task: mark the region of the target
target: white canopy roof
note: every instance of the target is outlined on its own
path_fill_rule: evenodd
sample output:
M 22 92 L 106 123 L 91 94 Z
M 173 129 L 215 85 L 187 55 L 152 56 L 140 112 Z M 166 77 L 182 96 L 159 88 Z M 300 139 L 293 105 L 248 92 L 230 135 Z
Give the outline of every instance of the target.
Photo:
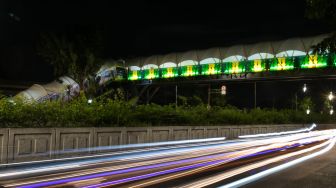
M 214 58 L 221 59 L 221 55 L 220 48 L 209 48 L 211 49 L 201 50 L 197 51 L 199 60 L 200 61 L 211 58 Z
M 43 86 L 38 84 L 34 84 L 29 88 L 28 89 L 23 91 L 18 94 L 17 95 L 17 96 L 22 97 L 27 100 L 30 101 L 37 101 L 44 96 L 48 95 L 47 91 L 45 90 Z
M 16 97 L 22 98 L 23 100 L 30 101 L 37 101 L 42 98 L 50 94 L 57 93 L 64 93 L 67 88 L 65 88 L 69 85 L 73 87 L 77 87 L 78 85 L 73 79 L 67 76 L 63 76 L 56 80 L 44 85 L 35 84 L 33 85 L 29 88 L 23 91 L 16 95 Z
M 159 56 L 159 64 L 160 66 L 165 63 L 170 62 L 177 64 L 177 53 L 169 53 L 171 54 L 162 55 L 164 56 Z
M 146 64 L 141 68 L 144 70 L 153 68 L 157 68 L 159 67 L 155 64 Z
M 177 64 L 173 62 L 167 62 L 162 64 L 161 63 L 160 68 L 164 68 L 177 67 Z
M 151 64 L 156 65 L 158 65 L 158 56 L 154 56 L 156 55 L 152 56 L 149 57 L 145 58 L 144 58 L 143 62 L 143 66 Z
M 177 59 L 180 64 L 181 62 L 190 60 L 194 61 L 198 61 L 198 57 L 197 52 L 195 49 L 194 51 L 190 51 L 182 53 L 178 53 L 177 55 Z
M 225 58 L 224 60 L 223 58 L 223 62 L 230 62 L 237 61 L 241 61 L 247 59 L 243 56 L 239 55 L 233 55 L 235 56 L 230 56 Z
M 220 59 L 216 58 L 207 58 L 200 61 L 201 66 L 202 64 L 206 64 L 219 63 L 220 61 Z
M 196 65 L 198 64 L 197 61 L 193 60 L 186 60 L 181 62 L 177 65 L 181 66 Z
M 217 58 L 227 62 L 228 61 L 235 61 L 243 59 L 250 59 L 248 60 L 258 59 L 273 58 L 274 56 L 278 57 L 291 56 L 295 56 L 308 54 L 312 47 L 320 42 L 325 38 L 330 35 L 327 34 L 310 37 L 300 37 L 279 41 L 270 41 L 252 44 L 247 44 L 235 45 L 230 47 L 218 48 L 213 48 L 202 50 L 197 50 L 189 51 L 181 53 L 172 53 L 164 55 L 151 56 L 146 58 L 139 58 L 131 59 L 126 61 L 126 66 L 130 67 L 133 66 L 142 67 L 149 64 L 156 65 L 160 67 L 164 67 L 163 64 L 168 63 L 175 63 L 180 66 L 194 64 L 203 60 L 210 58 Z

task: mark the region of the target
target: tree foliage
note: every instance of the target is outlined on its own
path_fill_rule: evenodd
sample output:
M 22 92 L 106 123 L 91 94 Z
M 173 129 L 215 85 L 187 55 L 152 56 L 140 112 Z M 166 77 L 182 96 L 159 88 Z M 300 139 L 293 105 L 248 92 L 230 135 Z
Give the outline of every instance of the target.
M 315 106 L 311 98 L 312 97 L 305 97 L 299 102 L 299 106 L 300 110 L 304 111 L 308 109 L 312 110 L 312 108 L 313 110 Z
M 207 125 L 226 124 L 230 125 L 239 124 L 273 124 L 302 123 L 334 123 L 336 116 L 332 116 L 327 113 L 322 114 L 316 113 L 312 110 L 309 115 L 305 114 L 305 110 L 301 110 L 297 111 L 293 110 L 255 109 L 247 110 L 242 110 L 234 107 L 226 106 L 227 107 L 214 106 L 208 110 L 206 105 L 202 104 L 195 106 L 188 105 L 184 106 L 166 105 L 164 106 L 153 104 L 133 106 L 131 102 L 127 102 L 119 98 L 122 91 L 116 90 L 110 93 L 117 98 L 103 97 L 95 98 L 91 104 L 88 104 L 86 96 L 82 94 L 77 98 L 67 103 L 63 103 L 60 101 L 54 101 L 48 102 L 27 104 L 17 100 L 13 102 L 5 98 L 0 99 L 0 127 L 66 127 L 105 126 L 142 126 L 161 125 L 165 126 L 170 125 Z
M 4 93 L 3 95 L 3 93 L 0 89 L 0 99 L 5 98 L 6 97 Z
M 91 74 L 98 69 L 101 64 L 101 58 L 102 45 L 101 34 L 98 32 L 89 32 L 84 34 L 68 34 L 46 33 L 41 34 L 40 42 L 37 47 L 38 53 L 46 62 L 52 65 L 54 69 L 54 73 L 56 77 L 64 75 L 68 75 L 72 77 L 79 83 L 83 83 L 83 80 Z
M 314 46 L 313 47 L 315 52 L 323 54 L 328 52 L 331 53 L 336 53 L 336 34 L 335 30 L 336 26 L 336 1 L 334 0 L 306 0 L 306 17 L 313 20 L 318 20 L 328 24 L 332 27 L 333 31 L 333 32 L 330 36 L 325 39 L 320 43 Z
M 334 0 L 306 0 L 306 16 L 311 19 L 315 19 L 323 21 L 335 27 L 336 25 L 336 1 Z

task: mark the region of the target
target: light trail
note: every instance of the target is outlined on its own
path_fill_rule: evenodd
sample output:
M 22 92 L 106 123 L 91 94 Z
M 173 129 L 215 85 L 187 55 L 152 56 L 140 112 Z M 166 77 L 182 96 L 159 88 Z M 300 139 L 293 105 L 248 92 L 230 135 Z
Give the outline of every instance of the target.
M 199 152 L 203 150 L 207 150 L 208 151 L 204 154 L 212 154 L 207 152 L 211 151 L 211 150 L 220 148 L 225 147 L 224 150 L 219 150 L 219 152 L 227 152 L 231 150 L 236 150 L 245 149 L 248 147 L 252 147 L 259 146 L 275 142 L 281 142 L 294 140 L 305 137 L 307 135 L 295 135 L 297 136 L 293 136 L 282 138 L 275 138 L 264 140 L 257 140 L 253 142 L 245 143 L 246 142 L 239 143 L 241 142 L 225 144 L 220 144 L 213 146 L 202 146 L 195 149 L 183 150 L 182 149 L 181 154 L 183 154 L 193 152 Z M 35 168 L 17 172 L 17 171 L 12 172 L 8 172 L 0 174 L 0 178 L 12 176 L 24 175 L 25 174 L 39 173 L 48 171 L 52 170 L 67 169 L 78 167 L 85 167 L 83 166 L 87 165 L 80 162 L 78 163 L 72 163 L 64 165 L 49 166 L 40 168 Z M 157 155 L 161 157 L 166 155 L 170 153 L 174 153 L 176 155 L 180 153 L 175 150 L 171 150 L 173 151 L 165 152 L 158 152 Z M 146 154 L 143 156 L 136 157 L 135 159 L 140 159 L 144 160 L 148 158 L 148 157 L 152 158 L 156 155 L 144 153 Z M 126 157 L 119 158 L 119 160 L 125 160 L 129 161 L 130 160 L 129 156 L 124 156 Z M 113 160 L 110 158 L 106 159 L 103 160 L 105 161 Z M 99 161 L 94 160 L 95 164 Z M 190 155 L 186 155 L 187 158 Z
M 264 160 L 265 161 L 255 163 L 251 165 L 247 165 L 242 167 L 237 168 L 233 170 L 222 173 L 219 174 L 212 177 L 203 179 L 186 185 L 182 186 L 182 188 L 199 188 L 211 185 L 215 183 L 217 183 L 226 179 L 245 172 L 256 169 L 261 167 L 287 159 L 291 157 L 304 154 L 323 147 L 326 146 L 331 149 L 334 145 L 335 141 L 334 137 L 332 140 L 329 140 L 323 143 L 313 147 L 295 152 L 287 154 L 270 159 Z M 247 178 L 242 179 L 224 186 L 221 186 L 224 188 L 241 186 L 246 184 L 252 181 L 258 179 L 255 177 L 261 178 L 261 176 L 256 174 L 257 176 L 254 175 Z M 268 174 L 276 172 L 276 171 L 271 170 Z M 316 151 L 317 154 L 321 151 Z M 267 171 L 269 170 L 262 172 L 263 173 Z
M 220 187 L 222 188 L 226 188 L 239 187 L 247 184 L 269 175 L 285 169 L 303 162 L 307 160 L 323 154 L 329 151 L 334 147 L 335 143 L 336 140 L 334 139 L 329 143 L 328 147 L 325 148 L 319 151 L 314 153 L 300 158 L 281 165 L 275 167 L 256 174 L 242 179 L 223 186 Z
M 66 151 L 53 151 L 53 153 L 58 154 L 67 154 L 85 152 L 89 152 L 98 151 L 100 152 L 105 151 L 125 149 L 134 149 L 138 148 L 149 147 L 149 149 L 135 150 L 131 152 L 146 151 L 150 149 L 154 149 L 150 147 L 166 146 L 173 145 L 181 144 L 179 145 L 186 144 L 191 144 L 198 143 L 202 144 L 210 142 L 221 141 L 223 141 L 227 138 L 223 137 L 219 137 L 217 138 L 195 139 L 188 140 L 172 141 L 162 142 L 150 143 L 132 144 L 124 145 L 110 146 L 106 146 L 91 148 L 86 148 L 74 150 Z M 112 153 L 102 154 L 90 155 L 86 156 L 70 157 L 56 159 L 46 160 L 31 161 L 14 163 L 2 164 L 0 164 L 0 167 L 5 167 L 19 165 L 26 165 L 42 163 L 61 161 L 65 161 L 83 159 L 93 158 L 106 156 L 120 154 L 124 154 L 130 152 L 128 151 L 110 154 Z M 166 148 L 154 148 L 157 149 L 164 149 Z M 35 154 L 34 157 L 40 156 Z M 172 148 L 168 148 L 166 149 L 171 149 Z M 189 147 L 191 146 L 193 145 L 189 145 Z
M 272 146 L 261 148 L 257 148 L 259 149 L 254 151 L 252 150 L 249 152 L 245 153 L 245 155 L 241 155 L 237 157 L 232 157 L 227 161 L 233 161 L 253 156 L 257 156 L 263 154 L 271 153 L 277 151 L 281 151 L 284 149 L 288 149 L 293 147 L 297 147 L 298 145 L 293 142 L 282 146 L 278 145 L 277 147 Z M 205 166 L 201 169 L 195 169 L 195 171 L 190 170 L 184 173 L 182 173 L 168 177 L 163 178 L 166 180 L 171 179 L 174 177 L 180 177 L 192 174 L 193 173 L 199 171 L 203 171 L 209 168 L 213 168 L 216 165 L 220 165 L 220 163 L 210 166 Z M 138 187 L 147 186 L 151 184 L 158 183 L 162 182 L 163 180 L 162 178 L 158 178 L 157 180 L 136 185 L 130 187 Z M 230 176 L 226 173 L 225 172 L 224 176 L 231 177 L 232 176 L 237 175 L 245 171 L 239 170 L 240 173 L 232 174 L 232 172 Z M 318 140 L 314 139 L 314 141 L 319 141 L 328 139 L 330 138 L 326 136 L 322 136 Z M 200 184 L 199 182 L 187 187 L 193 188 L 194 187 L 199 187 L 196 185 Z M 311 143 L 312 139 L 305 139 L 307 140 L 302 144 Z M 247 170 L 251 170 L 255 168 L 255 166 L 252 166 L 254 167 Z M 209 182 L 211 181 L 205 180 L 205 182 Z M 291 146 L 285 146 L 287 145 L 293 145 Z M 271 148 L 277 148 L 275 149 L 269 149 Z M 223 179 L 218 179 L 221 180 Z M 199 186 L 202 187 L 204 186 Z
M 61 183 L 67 183 L 71 181 L 79 181 L 91 178 L 103 177 L 104 176 L 130 172 L 136 170 L 144 170 L 149 168 L 153 169 L 153 168 L 165 166 L 164 164 L 160 164 L 158 165 L 154 165 L 147 167 L 141 167 L 133 169 L 129 169 L 120 171 L 114 171 L 109 173 L 97 174 L 93 176 L 86 176 L 78 178 L 74 178 L 52 182 L 48 182 L 35 185 L 33 187 L 48 186 Z M 280 145 L 282 144 L 274 144 L 270 146 L 258 148 L 259 149 L 253 149 L 241 151 L 238 153 L 244 153 L 246 157 L 247 153 L 249 155 L 260 152 L 264 150 L 265 150 L 282 146 L 282 147 L 287 145 L 295 144 L 297 142 L 287 142 L 287 143 Z M 225 160 L 227 161 L 231 161 L 239 159 L 244 157 L 244 155 L 243 155 L 236 157 L 236 158 L 232 156 Z M 178 163 L 182 163 L 188 161 L 195 161 L 195 159 L 193 160 L 187 160 L 181 161 Z M 322 139 L 324 139 L 329 136 L 325 135 L 321 135 Z M 300 142 L 311 142 L 311 140 L 303 140 Z M 212 159 L 216 156 L 212 156 L 210 157 L 206 157 Z M 156 175 L 160 175 L 162 174 L 154 173 L 153 176 Z M 168 165 L 175 164 L 173 163 L 168 163 Z M 171 173 L 173 171 L 166 171 Z M 148 176 L 141 176 L 142 178 Z M 28 187 L 32 187 L 33 186 L 26 186 Z M 280 139 L 279 137 L 278 140 Z M 220 161 L 223 162 L 225 161 Z
M 102 155 L 97 158 L 69 158 L 69 160 L 57 161 L 54 165 L 52 159 L 50 164 L 39 163 L 30 165 L 29 163 L 18 164 L 17 168 L 0 169 L 0 185 L 6 187 L 19 187 L 23 188 L 44 187 L 52 186 L 55 187 L 84 187 L 89 188 L 96 187 L 123 186 L 136 188 L 150 186 L 169 182 L 174 184 L 176 182 L 179 187 L 202 187 L 211 185 L 217 183 L 234 176 L 268 165 L 278 164 L 277 170 L 261 172 L 258 176 L 244 177 L 238 182 L 232 182 L 227 186 L 239 186 L 262 177 L 266 174 L 278 172 L 285 159 L 296 161 L 296 157 L 317 156 L 310 154 L 315 154 L 324 149 L 333 147 L 335 143 L 336 130 L 314 131 L 309 127 L 306 131 L 294 133 L 244 139 L 233 141 L 224 141 L 223 138 L 217 139 L 206 139 L 210 141 L 204 143 L 202 138 L 191 142 L 187 141 L 177 141 L 169 142 L 170 145 L 161 146 L 162 143 L 154 143 L 152 150 L 141 149 L 137 152 L 131 147 L 127 150 L 117 153 L 110 153 L 106 155 Z M 205 172 L 212 172 L 205 177 L 201 176 L 195 181 L 191 180 L 184 182 L 175 181 L 185 177 L 198 176 Z M 212 169 L 223 169 L 221 173 L 214 173 Z
M 257 134 L 251 135 L 242 135 L 238 137 L 241 138 L 256 138 L 261 137 L 274 136 L 278 136 L 290 134 L 294 134 L 306 132 L 312 131 L 313 129 L 317 127 L 318 126 L 314 123 L 308 128 L 302 129 L 291 131 L 278 132 L 272 133 Z
M 42 166 L 40 165 L 36 168 L 29 167 L 29 169 L 24 168 L 19 171 L 16 169 L 11 171 L 6 169 L 2 171 L 4 173 L 0 174 L 0 179 L 5 177 L 36 173 L 47 172 L 51 170 L 70 170 L 70 169 L 82 167 L 90 165 L 94 165 L 105 162 L 109 161 L 113 161 L 134 160 L 141 160 L 139 159 L 145 160 L 149 156 L 153 157 L 154 156 L 161 156 L 161 157 L 165 156 L 182 154 L 188 151 L 191 152 L 203 147 L 209 148 L 212 144 L 216 145 L 224 143 L 222 142 L 208 142 L 204 143 L 185 145 L 177 146 L 163 147 L 152 149 L 144 149 L 132 151 L 128 151 L 115 153 L 102 154 L 90 156 L 79 157 L 75 157 L 63 159 L 58 159 L 39 161 L 17 163 L 13 164 L 14 163 L 8 164 L 4 164 L 4 166 L 17 165 L 29 165 L 27 164 L 34 165 L 43 162 L 43 163 L 47 162 L 52 163 L 60 161 L 67 161 L 63 163 L 55 165 L 51 165 L 47 164 Z M 68 162 L 69 161 L 81 159 L 86 159 L 89 158 L 95 158 L 90 160 L 75 162 Z M 99 157 L 105 157 L 100 159 L 95 159 Z M 229 144 L 228 142 L 224 144 Z M 219 139 L 223 140 L 224 138 Z
M 219 152 L 226 152 L 239 149 L 242 149 L 242 147 L 236 146 L 230 148 L 230 145 L 228 146 L 228 144 L 222 144 L 220 145 L 213 148 L 215 148 L 222 147 L 226 145 L 229 148 L 227 148 L 223 150 L 214 150 L 216 151 L 212 152 L 213 149 L 210 148 L 210 149 L 207 147 L 203 149 L 207 151 L 201 152 L 198 150 L 192 153 L 188 152 L 188 155 L 185 155 L 184 158 L 188 158 L 191 153 L 193 157 L 194 157 L 206 155 L 215 154 Z M 99 172 L 113 170 L 118 170 L 118 169 L 114 167 L 115 168 L 110 168 L 99 171 L 95 170 L 94 173 L 98 173 Z M 46 184 L 38 184 L 43 186 L 47 185 L 51 185 L 52 182 L 49 181 L 54 180 L 56 179 L 44 179 L 44 181 L 48 181 L 48 183 Z M 81 180 L 86 178 L 81 177 L 83 178 L 75 178 L 70 180 L 64 181 L 66 180 L 62 180 L 62 182 L 68 182 L 72 180 Z M 264 145 L 264 143 L 260 141 L 257 141 L 258 145 Z M 3 174 L 3 176 L 7 176 L 7 177 L 14 174 L 12 174 L 6 173 L 8 174 Z M 135 167 L 133 166 L 128 165 L 122 168 L 126 168 Z M 75 174 L 70 175 L 72 176 L 68 176 L 66 177 L 71 177 L 77 175 Z M 85 175 L 88 173 L 82 173 L 78 175 Z M 32 173 L 32 171 L 28 171 L 24 173 Z M 239 142 L 235 144 L 237 145 L 241 145 Z M 114 171 L 113 174 L 118 174 L 116 173 L 118 172 Z M 195 158 L 198 160 L 199 160 L 203 158 Z M 135 168 L 138 170 L 144 168 Z M 99 176 L 95 176 L 91 178 L 95 178 Z M 152 166 L 149 168 L 153 168 L 155 166 Z M 129 172 L 129 170 L 125 171 L 123 172 Z M 183 157 L 180 157 L 180 159 L 183 159 Z M 15 184 L 15 186 L 18 186 L 18 184 Z M 163 161 L 161 160 L 160 162 L 162 163 Z M 207 158 L 211 158 L 209 157 L 204 157 Z M 190 161 L 194 161 L 192 160 L 187 160 Z M 225 154 L 221 154 L 219 155 L 223 155 Z M 162 164 L 159 166 L 163 166 Z M 230 149 L 232 150 L 228 150 L 228 149 Z M 213 156 L 212 156 L 210 157 L 215 157 Z M 144 165 L 144 163 L 141 164 Z M 15 174 L 13 175 L 18 175 L 16 174 Z

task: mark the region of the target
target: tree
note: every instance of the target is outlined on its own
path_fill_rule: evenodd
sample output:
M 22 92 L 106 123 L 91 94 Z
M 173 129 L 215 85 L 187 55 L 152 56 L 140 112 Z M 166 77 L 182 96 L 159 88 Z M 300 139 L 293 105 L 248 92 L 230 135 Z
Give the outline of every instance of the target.
M 181 106 L 187 106 L 188 105 L 188 101 L 187 103 L 188 100 L 187 97 L 180 95 L 178 95 L 178 104 Z
M 192 97 L 188 98 L 188 104 L 192 106 L 196 106 L 204 104 L 203 103 L 202 98 L 197 95 L 193 95 Z
M 328 111 L 333 108 L 332 101 L 328 100 L 330 99 L 325 99 L 323 105 L 323 109 L 324 111 Z
M 216 106 L 223 107 L 227 105 L 227 96 L 225 95 L 218 94 L 214 94 L 212 98 L 211 97 L 211 102 L 213 106 Z
M 306 17 L 313 20 L 319 20 L 326 23 L 330 25 L 334 31 L 333 32 L 330 37 L 328 37 L 318 44 L 313 47 L 315 52 L 317 52 L 323 54 L 328 52 L 331 53 L 335 53 L 336 51 L 336 34 L 335 30 L 336 26 L 336 1 L 334 0 L 306 0 Z
M 37 48 L 38 53 L 45 61 L 53 66 L 54 70 L 54 75 L 57 77 L 64 75 L 68 75 L 70 76 L 83 86 L 83 81 L 90 76 L 93 72 L 97 70 L 101 64 L 100 54 L 102 50 L 102 45 L 101 34 L 97 32 L 90 32 L 82 34 L 67 34 L 45 33 L 41 34 L 40 41 Z
M 314 110 L 314 106 L 315 106 L 311 98 L 312 97 L 305 97 L 300 101 L 299 106 L 299 108 L 304 111 L 308 109 L 312 110 L 313 108 Z
M 7 97 L 5 96 L 7 95 L 3 94 L 3 93 L 0 89 L 0 99 Z
M 329 24 L 334 27 L 336 26 L 336 1 L 334 0 L 306 0 L 306 16 L 311 19 L 314 19 L 321 20 Z

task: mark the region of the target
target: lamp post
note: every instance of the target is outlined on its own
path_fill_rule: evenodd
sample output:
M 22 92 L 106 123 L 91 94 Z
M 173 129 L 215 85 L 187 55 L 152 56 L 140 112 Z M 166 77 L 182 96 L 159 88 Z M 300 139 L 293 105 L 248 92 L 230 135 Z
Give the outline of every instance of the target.
M 211 88 L 211 84 L 208 84 L 208 95 L 207 108 L 210 109 L 211 107 L 211 94 L 215 94 L 226 95 L 227 93 L 226 86 L 224 85 L 222 85 L 220 89 L 213 89 Z
M 304 84 L 303 88 L 303 92 L 304 94 L 307 90 L 307 88 L 306 84 Z
M 211 86 L 209 83 L 208 88 L 208 100 L 207 109 L 209 110 L 210 109 L 211 95 Z
M 329 101 L 332 101 L 334 97 L 332 92 L 330 92 L 328 96 Z
M 298 108 L 298 95 L 296 91 L 295 96 L 295 109 L 297 112 Z M 306 93 L 308 89 L 306 84 L 304 84 L 302 88 L 302 92 L 305 94 Z
M 310 109 L 309 108 L 306 110 L 306 114 L 309 115 L 310 113 Z
M 176 83 L 175 88 L 175 107 L 177 110 L 178 104 L 178 87 Z
M 332 91 L 331 91 L 328 96 L 328 99 L 330 103 L 329 104 L 330 108 L 329 113 L 331 115 L 333 115 L 334 111 L 333 110 L 333 106 L 332 102 L 334 97 Z
M 256 109 L 257 105 L 257 84 L 258 83 L 254 82 L 254 109 Z

